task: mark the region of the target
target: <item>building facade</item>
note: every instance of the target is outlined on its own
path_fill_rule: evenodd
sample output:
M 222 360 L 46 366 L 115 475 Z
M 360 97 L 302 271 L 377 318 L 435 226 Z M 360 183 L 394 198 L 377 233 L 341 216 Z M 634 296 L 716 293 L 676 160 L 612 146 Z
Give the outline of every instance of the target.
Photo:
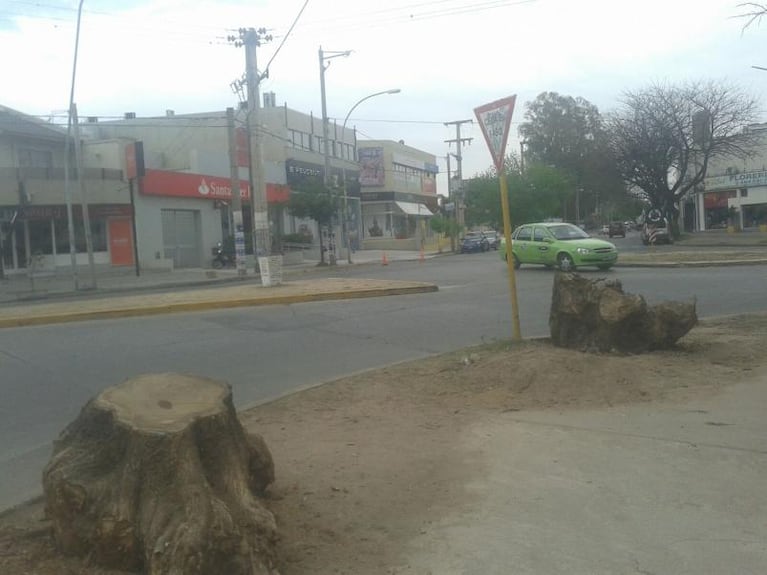
M 86 265 L 88 261 L 83 214 L 83 198 L 87 203 L 95 263 L 111 265 L 109 242 L 118 237 L 126 221 L 130 223 L 131 209 L 121 169 L 99 168 L 87 164 L 80 179 L 74 167 L 74 146 L 70 145 L 70 155 L 66 157 L 66 131 L 58 127 L 9 108 L 0 106 L 0 250 L 3 275 L 30 271 L 47 272 L 71 264 L 70 221 L 74 236 L 76 265 Z M 71 199 L 72 217 L 68 216 L 66 189 Z
M 140 117 L 128 112 L 121 120 L 84 119 L 80 124 L 84 170 L 81 185 L 74 175 L 74 153 L 65 158 L 66 134 L 61 128 L 8 109 L 0 108 L 0 238 L 5 271 L 23 271 L 30 265 L 51 270 L 70 266 L 69 233 L 65 188 L 71 188 L 77 265 L 87 265 L 81 204 L 81 188 L 87 201 L 95 261 L 99 265 L 167 269 L 210 266 L 211 249 L 233 233 L 231 165 L 226 111 L 178 115 L 169 109 L 162 117 Z M 322 119 L 275 104 L 274 94 L 265 94 L 259 124 L 271 232 L 279 251 L 283 237 L 299 235 L 330 247 L 349 245 L 358 249 L 366 239 L 387 238 L 414 241 L 425 236 L 423 223 L 437 208 L 435 156 L 393 141 L 370 141 L 359 147 L 354 129 L 343 129 L 333 121 L 329 126 L 329 173 L 326 179 L 343 206 L 331 227 L 320 230 L 313 221 L 293 218 L 286 208 L 291 193 L 299 193 L 309 183 L 326 181 Z M 239 109 L 235 116 L 237 181 L 242 201 L 246 236 L 251 228 L 249 122 L 246 109 Z M 129 177 L 136 160 L 129 154 L 139 144 L 143 171 L 140 177 Z M 71 183 L 66 187 L 64 175 L 68 160 Z M 343 223 L 348 224 L 345 238 L 340 232 Z M 361 175 L 358 155 L 367 172 Z
M 359 180 L 361 201 L 362 233 L 365 247 L 379 247 L 386 245 L 396 248 L 398 244 L 405 249 L 418 249 L 432 234 L 427 222 L 439 210 L 436 182 L 438 168 L 435 156 L 399 142 L 384 140 L 371 140 L 358 145 L 357 151 L 360 168 Z
M 754 150 L 751 157 L 718 159 L 711 163 L 705 179 L 703 188 L 695 197 L 694 211 L 696 218 L 696 229 L 705 230 L 734 226 L 743 229 L 756 228 L 767 229 L 767 124 L 758 124 L 748 128 L 762 135 L 761 142 Z

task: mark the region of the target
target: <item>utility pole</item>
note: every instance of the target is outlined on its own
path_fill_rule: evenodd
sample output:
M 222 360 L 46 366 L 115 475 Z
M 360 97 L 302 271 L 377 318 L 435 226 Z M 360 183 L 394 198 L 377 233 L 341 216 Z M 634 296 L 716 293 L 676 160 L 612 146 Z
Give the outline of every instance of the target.
M 237 276 L 245 276 L 247 272 L 245 258 L 245 245 L 243 225 L 242 204 L 238 171 L 237 152 L 237 146 L 235 124 L 234 109 L 230 107 L 226 109 L 227 118 L 227 122 L 229 146 L 230 166 L 230 173 L 232 196 L 232 215 L 234 227 L 234 241 Z
M 451 153 L 446 154 L 447 168 L 448 196 L 453 206 L 452 213 L 450 216 L 450 220 L 457 222 L 456 208 L 456 204 L 451 173 Z M 456 252 L 456 240 L 453 227 L 451 225 L 448 229 L 451 245 L 451 252 Z
M 271 252 L 271 243 L 266 192 L 266 184 L 264 176 L 261 126 L 260 121 L 260 82 L 264 77 L 257 70 L 257 48 L 265 41 L 269 41 L 273 38 L 266 34 L 266 29 L 240 28 L 238 37 L 229 36 L 228 39 L 238 47 L 245 46 L 248 119 L 250 146 L 250 167 L 253 246 L 256 274 L 261 267 L 270 265 L 268 257 Z M 267 279 L 261 269 L 262 285 L 272 285 L 271 278 Z
M 456 176 L 458 183 L 458 188 L 456 191 L 456 219 L 459 227 L 464 227 L 463 198 L 462 156 L 462 148 L 465 143 L 470 143 L 473 138 L 461 138 L 461 126 L 466 123 L 473 123 L 473 120 L 469 119 L 465 120 L 444 122 L 444 126 L 455 125 L 456 129 L 456 138 L 451 140 L 445 140 L 445 143 L 451 144 L 455 142 L 457 149 L 455 156 L 457 161 Z
M 91 289 L 97 289 L 96 279 L 94 254 L 88 204 L 86 194 L 86 189 L 85 182 L 83 177 L 84 165 L 82 153 L 77 106 L 73 102 L 71 111 L 72 123 L 74 132 L 75 146 L 75 152 L 77 171 L 77 179 L 80 190 L 81 207 L 89 269 L 91 277 Z

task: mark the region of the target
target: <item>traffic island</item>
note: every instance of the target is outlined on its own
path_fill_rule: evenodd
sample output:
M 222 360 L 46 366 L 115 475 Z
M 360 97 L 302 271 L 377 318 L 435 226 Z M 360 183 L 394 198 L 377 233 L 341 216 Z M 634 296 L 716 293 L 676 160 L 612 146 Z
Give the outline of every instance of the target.
M 290 304 L 308 302 L 425 293 L 438 291 L 436 284 L 408 281 L 334 278 L 287 282 L 277 286 L 267 287 L 252 285 L 222 286 L 178 292 L 136 295 L 9 307 L 0 309 L 0 328 L 38 325 L 90 320 L 164 314 L 171 313 L 269 305 Z

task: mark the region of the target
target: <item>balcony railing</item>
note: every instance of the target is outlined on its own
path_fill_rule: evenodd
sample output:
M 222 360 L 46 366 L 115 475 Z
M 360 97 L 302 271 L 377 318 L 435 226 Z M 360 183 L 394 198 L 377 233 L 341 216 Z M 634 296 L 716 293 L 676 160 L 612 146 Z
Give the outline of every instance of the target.
M 64 172 L 64 168 L 28 168 L 0 167 L 0 179 L 21 181 L 22 180 L 64 180 L 65 176 Z M 88 180 L 123 180 L 123 171 L 118 169 L 96 168 L 85 168 L 83 171 L 83 179 Z M 73 168 L 70 172 L 70 178 L 73 180 L 77 179 L 77 170 Z

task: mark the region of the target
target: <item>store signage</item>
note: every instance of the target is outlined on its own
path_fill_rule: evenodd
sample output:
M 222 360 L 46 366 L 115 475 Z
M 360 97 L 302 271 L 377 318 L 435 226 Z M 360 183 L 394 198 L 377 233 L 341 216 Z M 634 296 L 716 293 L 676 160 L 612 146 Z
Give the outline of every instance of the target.
M 145 195 L 207 199 L 219 202 L 228 202 L 232 199 L 231 181 L 226 178 L 206 175 L 156 170 L 147 170 L 145 176 L 142 180 L 141 193 Z M 283 184 L 266 183 L 266 194 L 268 203 L 283 203 L 288 201 L 290 194 L 290 188 Z M 249 183 L 240 181 L 240 190 L 242 201 L 250 202 L 250 192 Z
M 364 187 L 379 186 L 383 186 L 385 182 L 384 160 L 383 147 L 358 147 L 357 151 L 359 160 L 360 167 L 359 184 Z
M 729 203 L 728 200 L 735 197 L 735 190 L 730 191 L 707 193 L 704 194 L 704 208 L 707 209 L 728 208 Z
M 238 167 L 249 167 L 250 163 L 250 145 L 248 132 L 245 128 L 239 127 L 235 130 L 236 146 L 236 159 Z
M 758 171 L 709 177 L 705 179 L 705 190 L 725 189 L 754 187 L 759 186 L 767 186 L 767 170 Z
M 126 175 L 128 179 L 133 179 L 145 176 L 145 165 L 143 143 L 142 141 L 136 141 L 127 144 L 125 149 L 126 163 Z
M 361 195 L 361 200 L 363 203 L 378 202 L 388 202 L 395 201 L 426 204 L 430 209 L 437 210 L 437 200 L 436 196 L 432 197 L 426 197 L 422 195 L 399 192 L 387 191 L 385 192 L 363 192 Z
M 155 170 L 146 170 L 146 174 L 141 183 L 141 193 L 145 195 L 196 198 L 216 200 L 230 200 L 232 197 L 231 180 L 224 178 L 213 176 L 189 173 Z M 248 200 L 250 196 L 250 190 L 247 182 L 240 182 L 240 192 L 242 200 Z

